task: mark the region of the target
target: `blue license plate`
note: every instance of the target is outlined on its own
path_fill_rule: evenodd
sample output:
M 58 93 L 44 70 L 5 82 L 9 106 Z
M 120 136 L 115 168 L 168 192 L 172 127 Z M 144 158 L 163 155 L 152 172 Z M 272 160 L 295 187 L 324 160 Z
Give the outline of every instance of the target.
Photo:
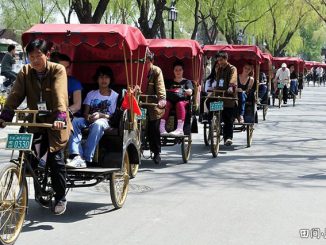
M 141 108 L 141 115 L 140 115 L 136 117 L 140 120 L 145 120 L 146 119 L 147 109 L 145 108 Z
M 6 145 L 6 149 L 11 150 L 31 150 L 32 142 L 33 138 L 33 134 L 25 133 L 20 133 L 16 134 L 8 134 Z
M 210 111 L 219 111 L 223 110 L 223 101 L 218 101 L 216 102 L 211 102 L 210 105 Z

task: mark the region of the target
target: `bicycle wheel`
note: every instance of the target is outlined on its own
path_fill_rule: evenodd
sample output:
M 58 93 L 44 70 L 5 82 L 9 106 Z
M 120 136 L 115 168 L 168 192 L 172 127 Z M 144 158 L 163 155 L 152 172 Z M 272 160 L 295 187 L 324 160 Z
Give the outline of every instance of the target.
M 265 122 L 267 113 L 268 105 L 264 105 L 263 108 L 263 119 Z
M 210 131 L 208 123 L 204 123 L 204 142 L 206 146 L 209 146 L 210 142 Z
M 293 108 L 295 106 L 296 98 L 296 96 L 293 92 L 293 99 L 292 97 L 293 101 Z
M 130 177 L 131 179 L 135 178 L 138 172 L 139 168 L 139 164 L 130 164 L 130 170 L 129 174 L 130 172 Z
M 278 96 L 278 107 L 281 108 L 282 99 L 283 95 L 282 97 L 282 91 L 280 88 Z
M 253 137 L 253 133 L 254 129 L 253 125 L 249 125 L 247 128 L 247 147 L 250 147 L 252 143 Z
M 212 120 L 211 120 L 209 132 L 210 134 L 210 140 L 211 152 L 214 158 L 217 157 L 219 151 L 220 139 L 220 114 L 218 113 L 214 113 Z
M 10 163 L 0 164 L 0 244 L 7 245 L 14 244 L 20 233 L 22 228 L 26 213 L 27 205 L 27 201 L 28 195 L 26 179 L 24 178 L 19 182 L 19 173 L 17 165 Z
M 110 193 L 112 202 L 115 208 L 118 209 L 122 207 L 126 199 L 127 193 L 128 193 L 129 183 L 129 174 L 130 164 L 128 152 L 126 151 L 124 155 L 123 163 L 122 164 L 122 168 L 120 172 L 114 172 L 111 174 L 110 187 Z
M 191 147 L 192 142 L 191 137 L 191 133 L 189 136 L 185 137 L 182 139 L 181 148 L 182 158 L 184 163 L 187 163 L 190 157 Z

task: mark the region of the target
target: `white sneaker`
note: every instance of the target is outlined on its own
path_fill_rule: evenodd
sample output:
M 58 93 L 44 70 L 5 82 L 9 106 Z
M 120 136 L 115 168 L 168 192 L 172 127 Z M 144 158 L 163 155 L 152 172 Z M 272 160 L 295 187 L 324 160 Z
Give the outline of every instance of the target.
M 184 133 L 182 129 L 177 129 L 173 131 L 169 133 L 169 134 L 177 136 L 184 135 Z
M 233 142 L 231 139 L 227 139 L 224 144 L 226 146 L 231 146 Z
M 66 167 L 71 168 L 76 168 L 80 169 L 83 168 L 87 168 L 87 166 L 85 160 L 83 159 L 78 155 L 79 156 L 75 156 L 73 160 L 72 160 L 66 164 Z

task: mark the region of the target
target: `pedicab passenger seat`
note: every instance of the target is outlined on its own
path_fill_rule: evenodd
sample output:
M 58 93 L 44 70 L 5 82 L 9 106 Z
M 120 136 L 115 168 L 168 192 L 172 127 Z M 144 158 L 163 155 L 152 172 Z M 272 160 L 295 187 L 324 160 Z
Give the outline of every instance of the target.
M 110 121 L 111 127 L 110 127 L 104 131 L 104 136 L 102 137 L 111 136 L 118 136 L 122 135 L 121 129 L 119 123 L 121 119 L 123 112 L 119 109 L 121 105 L 122 101 L 122 90 L 125 89 L 125 86 L 114 85 L 113 84 L 112 89 L 119 94 L 116 111 L 112 117 Z M 82 85 L 84 86 L 83 93 L 83 101 L 89 91 L 96 90 L 98 85 L 94 84 L 88 84 L 86 85 Z M 87 137 L 90 128 L 86 128 L 82 130 L 83 137 Z

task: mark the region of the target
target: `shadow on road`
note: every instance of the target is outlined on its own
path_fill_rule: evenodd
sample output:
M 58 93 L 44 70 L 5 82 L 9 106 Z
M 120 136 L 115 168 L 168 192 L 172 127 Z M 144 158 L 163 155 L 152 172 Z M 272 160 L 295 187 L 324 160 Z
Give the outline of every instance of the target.
M 77 202 L 71 201 L 73 202 L 68 201 L 67 210 L 65 214 L 58 216 L 55 215 L 48 209 L 43 208 L 36 204 L 34 200 L 30 199 L 28 209 L 28 213 L 22 232 L 27 232 L 43 230 L 51 230 L 55 228 L 51 225 L 44 224 L 46 223 L 72 223 L 80 221 L 86 219 L 92 218 L 92 216 L 108 213 L 114 211 L 115 209 L 112 205 L 108 205 L 104 203 Z

